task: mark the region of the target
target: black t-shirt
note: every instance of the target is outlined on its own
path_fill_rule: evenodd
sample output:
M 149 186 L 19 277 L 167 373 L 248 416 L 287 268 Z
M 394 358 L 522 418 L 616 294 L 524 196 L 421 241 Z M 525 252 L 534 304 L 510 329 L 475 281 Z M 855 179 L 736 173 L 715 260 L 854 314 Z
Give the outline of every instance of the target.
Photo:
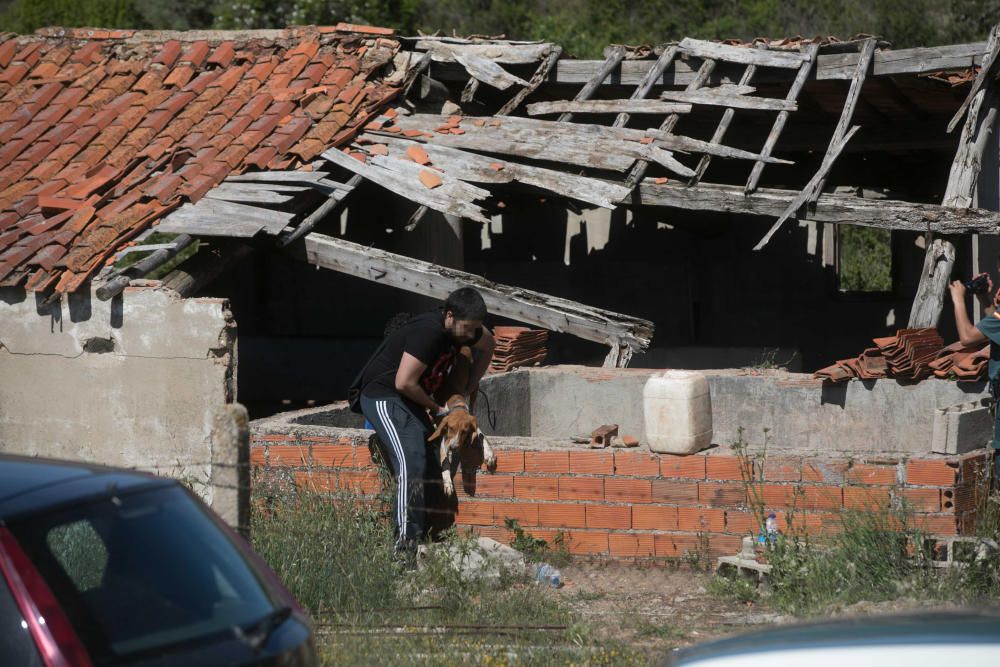
M 373 399 L 394 397 L 399 395 L 395 388 L 395 377 L 404 353 L 409 353 L 428 367 L 420 378 L 420 386 L 430 395 L 445 382 L 457 349 L 451 336 L 444 328 L 444 312 L 437 310 L 415 316 L 390 335 L 380 353 L 372 359 L 361 383 L 363 395 Z

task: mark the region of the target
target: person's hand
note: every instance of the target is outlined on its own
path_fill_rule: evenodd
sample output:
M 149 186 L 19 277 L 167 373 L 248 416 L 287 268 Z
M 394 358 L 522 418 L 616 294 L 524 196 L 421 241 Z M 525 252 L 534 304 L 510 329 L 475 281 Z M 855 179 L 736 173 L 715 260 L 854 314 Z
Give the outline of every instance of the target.
M 439 419 L 445 417 L 450 412 L 448 408 L 444 406 L 438 406 L 434 414 L 435 419 Z
M 963 301 L 967 290 L 962 280 L 956 280 L 949 284 L 949 290 L 953 300 Z

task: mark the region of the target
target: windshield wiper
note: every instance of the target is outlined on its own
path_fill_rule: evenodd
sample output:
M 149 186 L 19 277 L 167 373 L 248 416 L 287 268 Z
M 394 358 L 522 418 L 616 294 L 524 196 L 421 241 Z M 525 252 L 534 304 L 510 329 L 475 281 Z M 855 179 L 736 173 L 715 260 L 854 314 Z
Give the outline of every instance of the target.
M 265 645 L 274 631 L 290 617 L 292 613 L 291 607 L 285 606 L 276 609 L 265 616 L 261 619 L 246 627 L 242 627 L 238 625 L 233 626 L 234 635 L 253 650 L 257 652 Z

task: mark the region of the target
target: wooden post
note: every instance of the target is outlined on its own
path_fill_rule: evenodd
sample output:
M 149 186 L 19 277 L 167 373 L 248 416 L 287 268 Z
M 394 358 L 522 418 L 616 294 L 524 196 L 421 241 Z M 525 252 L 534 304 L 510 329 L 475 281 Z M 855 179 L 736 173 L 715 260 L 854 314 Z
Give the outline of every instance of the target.
M 908 328 L 923 328 L 937 326 L 943 308 L 945 295 L 955 260 L 955 247 L 949 242 L 939 238 L 927 243 L 927 250 L 920 281 L 909 319 Z

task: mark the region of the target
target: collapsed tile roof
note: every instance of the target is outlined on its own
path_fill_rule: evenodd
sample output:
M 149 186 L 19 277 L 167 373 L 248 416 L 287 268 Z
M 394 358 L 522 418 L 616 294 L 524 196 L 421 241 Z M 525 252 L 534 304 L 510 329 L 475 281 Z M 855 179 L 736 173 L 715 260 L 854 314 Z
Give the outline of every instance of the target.
M 110 261 L 115 250 L 185 201 L 195 202 L 227 177 L 250 170 L 304 168 L 325 149 L 346 142 L 396 95 L 403 72 L 390 66 L 400 47 L 391 30 L 341 24 L 331 27 L 305 27 L 271 31 L 169 33 L 50 28 L 30 36 L 0 35 L 0 286 L 24 285 L 28 290 L 72 292 Z

